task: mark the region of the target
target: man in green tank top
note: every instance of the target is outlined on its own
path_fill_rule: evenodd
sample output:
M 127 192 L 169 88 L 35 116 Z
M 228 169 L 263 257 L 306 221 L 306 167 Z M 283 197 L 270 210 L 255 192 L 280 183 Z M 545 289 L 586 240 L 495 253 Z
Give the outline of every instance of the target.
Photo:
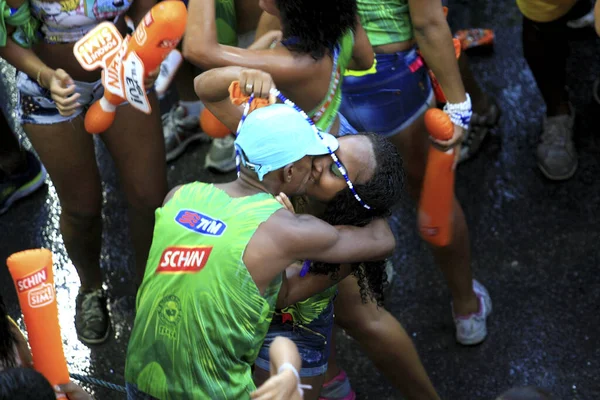
M 248 399 L 255 388 L 251 374 L 251 368 L 270 323 L 285 269 L 295 261 L 307 259 L 338 263 L 355 262 L 366 259 L 384 259 L 394 250 L 395 242 L 385 220 L 376 221 L 363 228 L 347 227 L 335 228 L 312 216 L 294 214 L 281 206 L 273 196 L 282 192 L 290 195 L 303 192 L 312 170 L 312 156 L 326 154 L 339 146 L 333 136 L 323 133 L 324 140 L 319 139 L 308 122 L 290 106 L 278 104 L 256 110 L 248 116 L 236 140 L 236 146 L 242 160 L 238 180 L 223 184 L 190 183 L 176 188 L 168 195 L 164 205 L 157 210 L 153 241 L 143 281 L 137 296 L 137 315 L 129 344 L 125 371 L 129 398 L 188 399 Z M 290 371 L 286 371 L 292 392 L 297 388 L 296 376 Z

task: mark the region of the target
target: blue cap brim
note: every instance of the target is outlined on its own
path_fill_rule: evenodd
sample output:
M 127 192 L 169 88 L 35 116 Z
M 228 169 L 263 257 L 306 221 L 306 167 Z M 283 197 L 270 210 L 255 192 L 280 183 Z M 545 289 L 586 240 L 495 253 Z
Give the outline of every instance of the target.
M 336 137 L 328 133 L 320 132 L 323 139 L 319 138 L 315 133 L 315 139 L 314 143 L 309 146 L 306 153 L 307 155 L 314 156 L 329 154 L 331 149 L 331 152 L 335 152 L 339 147 L 339 143 Z

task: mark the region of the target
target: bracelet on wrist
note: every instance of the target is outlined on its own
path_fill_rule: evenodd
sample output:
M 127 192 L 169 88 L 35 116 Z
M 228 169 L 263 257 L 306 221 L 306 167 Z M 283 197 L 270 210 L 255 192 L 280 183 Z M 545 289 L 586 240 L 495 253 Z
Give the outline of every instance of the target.
M 36 80 L 39 86 L 45 89 L 49 89 L 48 88 L 45 84 L 46 83 L 44 77 L 44 73 L 46 69 L 50 69 L 48 67 L 44 66 L 40 68 L 37 73 Z
M 312 385 L 307 385 L 301 384 L 301 381 L 300 376 L 297 370 L 291 363 L 287 362 L 283 364 L 278 368 L 278 374 L 279 374 L 286 370 L 290 370 L 295 376 L 297 380 L 297 389 L 299 392 L 302 397 L 303 395 L 303 389 L 312 389 Z
M 470 97 L 467 92 L 465 101 L 460 103 L 446 103 L 443 110 L 450 118 L 454 125 L 460 126 L 464 129 L 468 129 L 472 115 L 472 106 Z

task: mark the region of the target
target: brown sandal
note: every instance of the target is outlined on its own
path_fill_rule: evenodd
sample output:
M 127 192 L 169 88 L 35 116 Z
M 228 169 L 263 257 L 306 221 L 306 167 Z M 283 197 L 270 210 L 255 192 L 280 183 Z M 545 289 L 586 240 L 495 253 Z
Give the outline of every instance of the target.
M 469 159 L 477 153 L 490 130 L 497 126 L 501 113 L 501 111 L 495 99 L 491 96 L 489 96 L 489 104 L 485 114 L 478 114 L 473 112 L 469 128 L 462 144 L 459 163 L 463 162 Z

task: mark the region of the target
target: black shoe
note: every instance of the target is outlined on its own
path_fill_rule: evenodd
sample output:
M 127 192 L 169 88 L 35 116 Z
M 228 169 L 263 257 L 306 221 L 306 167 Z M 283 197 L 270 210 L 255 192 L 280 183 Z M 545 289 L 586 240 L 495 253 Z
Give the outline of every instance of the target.
M 77 295 L 76 302 L 76 309 L 75 324 L 76 330 L 79 340 L 87 344 L 100 344 L 106 341 L 110 332 L 110 320 L 107 308 L 107 299 L 102 289 L 98 289 L 91 291 L 81 292 Z

